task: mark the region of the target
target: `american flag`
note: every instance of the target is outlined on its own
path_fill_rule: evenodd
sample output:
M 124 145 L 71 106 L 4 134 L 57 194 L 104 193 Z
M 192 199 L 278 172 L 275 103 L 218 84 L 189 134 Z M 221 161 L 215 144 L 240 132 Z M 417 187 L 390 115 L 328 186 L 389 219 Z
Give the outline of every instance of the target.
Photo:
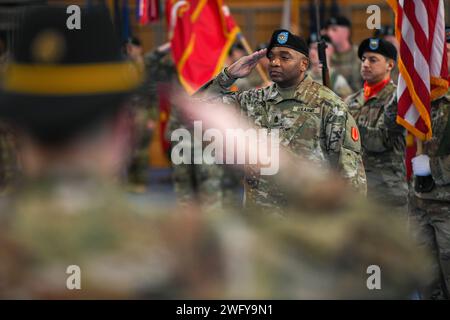
M 431 139 L 432 133 L 430 111 L 431 101 L 442 95 L 447 91 L 448 85 L 447 79 L 448 75 L 445 34 L 444 0 L 386 0 L 395 12 L 396 20 L 395 26 L 397 38 L 400 46 L 398 64 L 400 72 L 398 83 L 398 109 L 397 122 L 403 126 L 413 135 L 422 141 Z

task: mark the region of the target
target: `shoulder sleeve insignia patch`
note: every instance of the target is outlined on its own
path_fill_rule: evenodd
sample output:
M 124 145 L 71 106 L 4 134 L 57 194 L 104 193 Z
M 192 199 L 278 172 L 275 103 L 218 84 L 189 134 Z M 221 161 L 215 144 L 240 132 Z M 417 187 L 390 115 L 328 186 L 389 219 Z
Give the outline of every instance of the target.
M 358 128 L 354 127 L 351 127 L 351 136 L 354 141 L 358 141 L 359 139 L 359 133 Z

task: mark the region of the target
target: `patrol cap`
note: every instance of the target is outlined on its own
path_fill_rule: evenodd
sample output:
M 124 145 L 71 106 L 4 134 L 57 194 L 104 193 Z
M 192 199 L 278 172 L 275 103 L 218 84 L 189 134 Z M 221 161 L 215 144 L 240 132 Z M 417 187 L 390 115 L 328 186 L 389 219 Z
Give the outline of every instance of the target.
M 290 48 L 299 52 L 303 54 L 309 58 L 309 49 L 304 39 L 300 37 L 293 34 L 287 30 L 283 29 L 278 29 L 273 32 L 269 45 L 267 49 L 267 56 L 268 56 L 272 48 L 277 47 L 285 47 Z
M 449 43 L 450 43 L 450 26 L 446 26 L 445 31 L 446 42 Z
M 358 49 L 358 57 L 362 60 L 362 55 L 366 52 L 371 52 L 378 53 L 388 58 L 392 59 L 396 61 L 397 57 L 397 51 L 394 45 L 387 41 L 383 39 L 377 38 L 369 38 L 362 41 Z
M 311 44 L 318 42 L 318 36 L 316 32 L 312 32 L 314 33 L 311 33 L 307 40 L 308 46 L 311 46 Z M 321 39 L 327 43 L 328 44 L 332 44 L 332 42 L 329 36 L 325 35 L 321 35 Z
M 327 21 L 325 25 L 326 29 L 327 28 L 331 26 L 342 26 L 346 27 L 351 28 L 351 23 L 349 19 L 343 16 L 337 16 L 335 17 L 330 17 Z
M 383 25 L 380 29 L 376 29 L 374 33 L 374 38 L 378 38 L 386 36 L 395 36 L 395 30 L 394 26 L 387 25 Z

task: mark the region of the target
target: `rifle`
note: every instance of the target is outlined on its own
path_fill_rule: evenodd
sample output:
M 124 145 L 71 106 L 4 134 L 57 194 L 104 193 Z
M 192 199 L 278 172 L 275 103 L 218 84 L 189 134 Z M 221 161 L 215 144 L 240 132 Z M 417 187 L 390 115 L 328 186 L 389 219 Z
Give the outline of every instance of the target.
M 318 40 L 318 52 L 319 60 L 322 66 L 322 79 L 323 85 L 331 89 L 329 70 L 328 67 L 326 53 L 327 44 L 325 42 L 322 38 L 320 32 L 320 18 L 318 0 L 315 0 L 316 20 L 316 24 Z

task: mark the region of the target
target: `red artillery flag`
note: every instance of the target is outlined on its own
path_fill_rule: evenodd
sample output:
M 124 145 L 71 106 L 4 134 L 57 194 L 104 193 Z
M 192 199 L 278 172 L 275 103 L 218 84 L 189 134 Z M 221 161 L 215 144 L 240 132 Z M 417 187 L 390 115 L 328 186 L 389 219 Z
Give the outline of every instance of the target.
M 166 0 L 166 11 L 172 55 L 175 62 L 180 82 L 189 94 L 193 93 L 201 86 L 219 73 L 227 56 L 229 49 L 234 42 L 239 29 L 235 25 L 229 30 L 229 20 L 224 14 L 222 0 Z

